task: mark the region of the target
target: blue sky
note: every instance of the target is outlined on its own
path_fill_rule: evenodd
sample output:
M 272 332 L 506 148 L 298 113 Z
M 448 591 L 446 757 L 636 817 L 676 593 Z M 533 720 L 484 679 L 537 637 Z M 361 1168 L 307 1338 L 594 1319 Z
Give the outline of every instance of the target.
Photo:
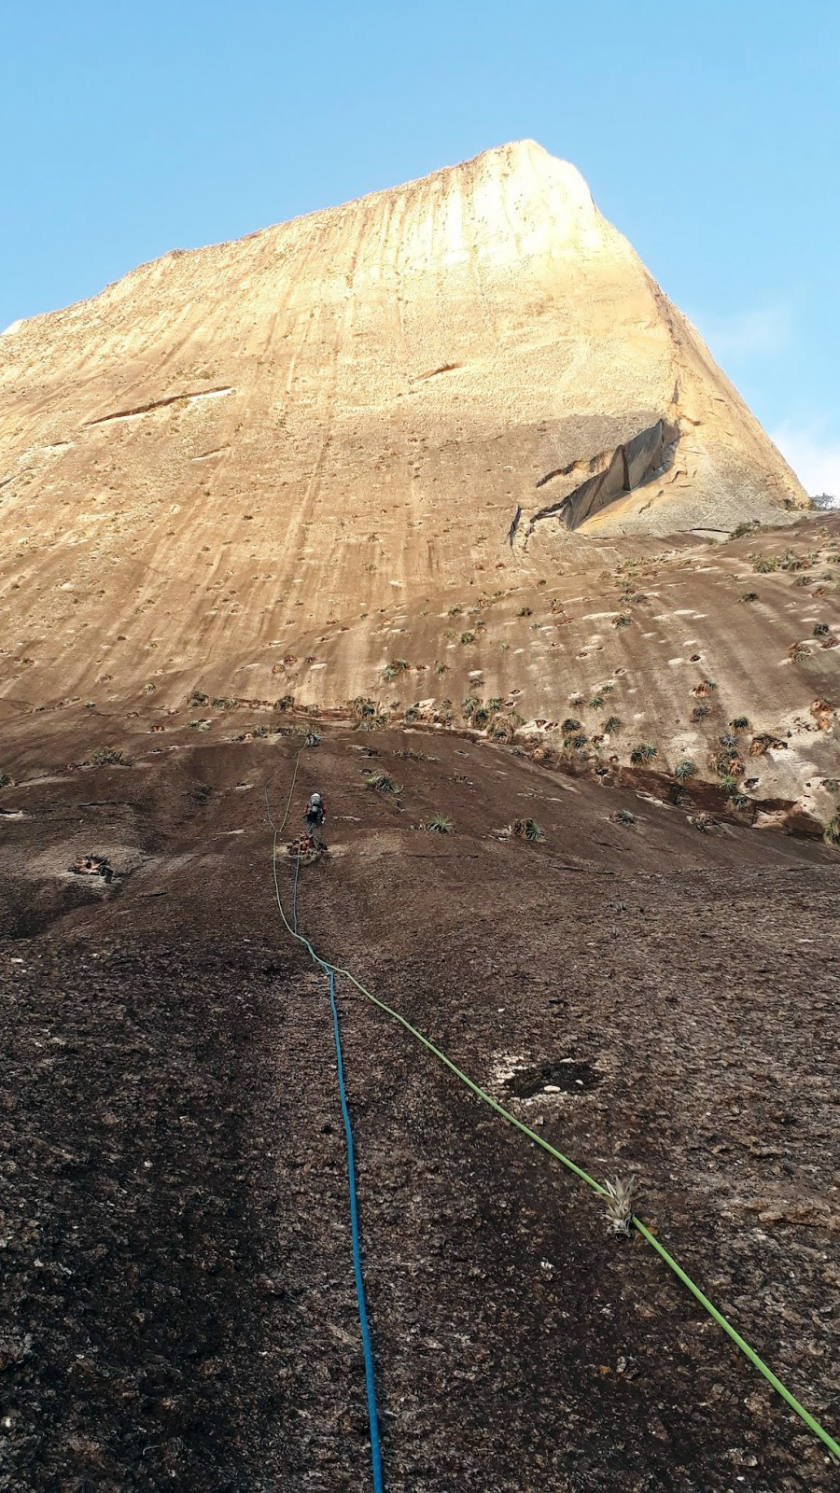
M 627 235 L 666 291 L 701 328 L 719 360 L 813 491 L 840 489 L 840 0 L 697 0 L 693 7 L 647 0 L 373 3 L 286 4 L 281 0 L 29 0 L 25 3 L 0 3 L 4 230 L 0 238 L 0 326 L 91 295 L 138 264 L 165 252 L 229 238 L 414 177 L 511 139 L 531 137 L 582 170 L 602 211 Z

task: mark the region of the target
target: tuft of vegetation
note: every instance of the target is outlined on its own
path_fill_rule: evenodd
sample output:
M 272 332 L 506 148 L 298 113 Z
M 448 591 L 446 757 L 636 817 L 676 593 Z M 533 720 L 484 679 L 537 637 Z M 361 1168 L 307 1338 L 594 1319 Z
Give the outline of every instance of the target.
M 388 681 L 408 671 L 410 667 L 409 663 L 405 660 L 396 658 L 389 661 L 382 672 L 382 676 L 383 680 Z
M 460 635 L 460 643 L 463 645 L 469 645 L 475 643 L 475 633 L 471 631 L 466 631 Z
M 0 789 L 13 786 L 15 781 L 12 775 L 9 774 L 2 770 L 0 770 Z
M 704 704 L 698 704 L 693 709 L 690 718 L 692 722 L 698 722 L 704 719 L 709 713 L 709 707 Z
M 743 810 L 750 806 L 751 802 L 750 798 L 741 791 L 734 793 L 731 797 L 731 803 L 736 809 Z
M 657 755 L 657 748 L 647 743 L 639 743 L 631 750 L 630 760 L 633 765 L 641 765 L 646 763 Z
M 618 809 L 613 817 L 615 823 L 626 826 L 635 824 L 635 817 L 632 812 L 625 808 Z
M 209 696 L 205 693 L 195 689 L 189 697 L 188 704 L 198 706 L 207 704 L 209 701 Z
M 739 731 L 748 729 L 750 724 L 749 719 L 745 716 L 736 716 L 730 723 L 731 727 L 735 730 Z
M 833 816 L 826 824 L 824 830 L 824 836 L 827 842 L 833 845 L 840 846 L 840 804 L 836 804 Z
M 828 635 L 830 630 L 829 626 L 824 623 L 817 623 L 813 629 L 813 637 L 823 637 Z
M 545 833 L 541 825 L 532 818 L 514 820 L 512 827 L 513 834 L 534 843 L 544 842 L 546 838 Z
M 222 710 L 229 710 L 237 708 L 238 702 L 237 698 L 223 697 L 212 698 L 211 704 L 212 708 Z
M 750 520 L 741 523 L 732 531 L 729 537 L 730 540 L 736 540 L 743 537 L 759 528 L 760 524 L 758 520 Z
M 526 605 L 518 609 L 516 613 L 516 617 L 528 617 L 532 615 L 532 609 Z
M 579 751 L 583 749 L 588 743 L 588 737 L 584 732 L 579 732 L 564 738 L 564 746 Z
M 105 746 L 95 749 L 90 758 L 90 763 L 94 766 L 117 765 L 127 765 L 127 757 L 121 749 Z
M 575 718 L 570 717 L 563 720 L 561 728 L 564 736 L 570 736 L 581 729 L 581 722 Z
M 598 709 L 602 707 L 604 703 L 604 697 L 602 693 L 595 693 L 589 701 L 589 707 L 593 709 Z
M 429 832 L 448 834 L 453 832 L 453 822 L 445 816 L 441 814 L 436 814 L 430 819 L 426 825 L 426 830 Z
M 686 782 L 698 772 L 695 763 L 688 759 L 684 759 L 677 763 L 674 769 L 674 777 L 680 782 Z
M 396 784 L 392 778 L 386 773 L 381 772 L 369 775 L 365 779 L 365 786 L 369 789 L 381 793 L 387 793 L 398 794 L 402 792 L 402 787 Z
M 618 1179 L 614 1182 L 608 1181 L 604 1183 L 605 1192 L 604 1197 L 606 1216 L 612 1234 L 621 1237 L 630 1237 L 636 1196 L 636 1178 L 632 1174 L 627 1180 Z
M 613 626 L 617 629 L 622 629 L 630 626 L 631 622 L 631 617 L 626 614 L 622 614 L 613 619 Z
M 758 594 L 754 592 L 746 592 L 740 598 L 741 603 L 752 603 L 758 600 Z
M 772 573 L 778 570 L 779 566 L 778 556 L 769 555 L 767 556 L 752 556 L 752 568 L 754 572 L 762 574 Z
M 737 778 L 727 773 L 722 776 L 719 781 L 719 787 L 724 794 L 729 797 L 739 792 L 739 783 Z
M 605 735 L 615 735 L 622 727 L 622 722 L 620 718 L 616 716 L 611 716 L 603 723 L 602 730 Z
M 495 714 L 501 711 L 503 703 L 502 699 L 499 697 L 493 697 L 488 701 L 488 705 L 487 707 L 490 712 Z
M 485 729 L 490 719 L 490 713 L 486 706 L 478 705 L 473 711 L 471 717 L 471 723 L 477 730 L 481 730 Z
M 153 682 L 149 681 L 144 684 L 144 694 L 150 694 L 156 692 L 157 686 Z
M 406 724 L 411 724 L 420 719 L 420 709 L 416 706 L 410 706 L 405 709 L 404 716 L 404 720 Z
M 448 615 L 451 617 L 462 615 L 463 611 L 463 607 L 456 605 L 449 609 Z
M 283 714 L 294 706 L 294 696 L 290 694 L 286 694 L 275 701 L 274 709 Z
M 731 733 L 724 733 L 719 738 L 719 742 L 722 747 L 731 753 L 737 751 L 738 744 L 736 736 Z
M 436 662 L 434 666 L 434 671 L 436 675 L 442 675 L 449 671 L 449 666 L 444 662 Z
M 462 709 L 465 716 L 469 719 L 473 714 L 475 710 L 481 706 L 481 702 L 479 698 L 475 696 L 466 696 L 462 702 Z

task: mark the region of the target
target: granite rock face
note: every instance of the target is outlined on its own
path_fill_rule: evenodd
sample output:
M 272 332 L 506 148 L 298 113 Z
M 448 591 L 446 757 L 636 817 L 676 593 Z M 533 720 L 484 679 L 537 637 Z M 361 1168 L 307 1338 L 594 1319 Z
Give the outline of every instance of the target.
M 0 497 L 4 527 L 2 625 L 31 658 L 45 696 L 88 689 L 103 671 L 127 684 L 155 671 L 192 671 L 209 657 L 252 668 L 254 653 L 338 618 L 356 618 L 394 604 L 413 610 L 432 594 L 473 582 L 479 570 L 552 577 L 570 545 L 597 538 L 732 530 L 742 520 L 779 520 L 808 504 L 804 491 L 689 325 L 658 288 L 626 240 L 598 212 L 578 171 L 526 140 L 414 182 L 220 246 L 172 254 L 134 271 L 90 301 L 13 326 L 0 340 Z M 330 692 L 340 698 L 349 679 L 334 680 Z

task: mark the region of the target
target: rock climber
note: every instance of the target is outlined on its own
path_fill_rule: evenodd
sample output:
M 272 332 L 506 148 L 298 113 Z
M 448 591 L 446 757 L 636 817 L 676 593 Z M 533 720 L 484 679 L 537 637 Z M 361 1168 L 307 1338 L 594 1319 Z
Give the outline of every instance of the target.
M 310 796 L 304 813 L 306 833 L 311 840 L 317 844 L 320 840 L 319 832 L 325 820 L 326 815 L 324 803 L 319 793 L 313 792 Z

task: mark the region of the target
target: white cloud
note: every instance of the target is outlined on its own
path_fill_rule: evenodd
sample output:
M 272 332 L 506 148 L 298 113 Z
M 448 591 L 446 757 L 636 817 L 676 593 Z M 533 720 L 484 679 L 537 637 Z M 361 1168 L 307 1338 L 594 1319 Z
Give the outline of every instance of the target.
M 793 320 L 790 310 L 786 306 L 779 305 L 725 315 L 698 313 L 692 319 L 717 359 L 751 359 L 772 357 L 781 354 L 790 346 L 793 338 Z
M 840 439 L 831 435 L 826 435 L 819 425 L 799 426 L 790 421 L 785 421 L 769 434 L 810 495 L 828 493 L 835 497 L 835 506 L 840 507 Z

